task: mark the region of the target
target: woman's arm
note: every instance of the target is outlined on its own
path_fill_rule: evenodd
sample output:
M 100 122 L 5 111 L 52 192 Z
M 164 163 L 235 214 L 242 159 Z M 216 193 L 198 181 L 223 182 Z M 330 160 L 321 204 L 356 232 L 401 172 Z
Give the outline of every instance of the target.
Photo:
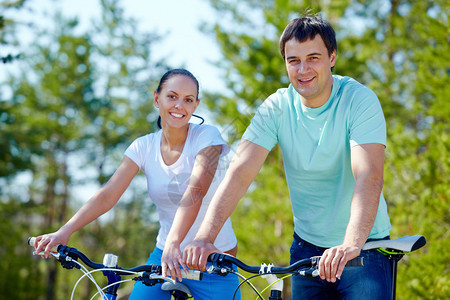
M 49 256 L 50 249 L 59 244 L 67 245 L 69 239 L 72 234 L 93 221 L 111 209 L 118 201 L 132 180 L 139 170 L 139 167 L 129 158 L 125 156 L 119 167 L 106 184 L 98 190 L 94 196 L 80 208 L 72 218 L 56 232 L 51 234 L 47 234 L 37 237 L 35 244 L 36 252 L 38 253 L 44 249 L 44 258 Z
M 164 277 L 169 268 L 172 275 L 175 273 L 177 278 L 181 279 L 181 274 L 179 264 L 186 268 L 181 257 L 180 244 L 184 239 L 196 219 L 204 197 L 208 191 L 216 171 L 222 149 L 221 145 L 207 147 L 201 150 L 197 155 L 192 172 L 190 177 L 188 186 L 180 202 L 172 225 L 166 241 L 161 263 Z

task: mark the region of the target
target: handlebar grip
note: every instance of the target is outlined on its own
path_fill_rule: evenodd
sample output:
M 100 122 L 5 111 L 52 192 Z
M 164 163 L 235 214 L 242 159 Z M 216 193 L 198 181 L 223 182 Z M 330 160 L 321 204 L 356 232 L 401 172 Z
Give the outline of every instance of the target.
M 197 280 L 202 280 L 203 274 L 201 271 L 195 270 L 190 270 L 186 271 L 183 269 L 181 269 L 181 274 L 183 279 L 188 279 Z M 169 270 L 167 270 L 167 275 L 172 277 Z
M 34 247 L 36 239 L 36 237 L 29 237 L 27 241 L 28 245 L 32 247 Z M 59 245 L 55 245 L 57 246 L 51 247 L 53 248 L 49 250 L 52 252 L 58 252 L 58 250 L 57 250 Z
M 348 267 L 360 266 L 364 266 L 364 261 L 363 257 L 357 257 L 347 262 L 346 265 Z
M 27 241 L 28 245 L 34 247 L 35 242 L 36 238 L 37 237 L 29 237 Z

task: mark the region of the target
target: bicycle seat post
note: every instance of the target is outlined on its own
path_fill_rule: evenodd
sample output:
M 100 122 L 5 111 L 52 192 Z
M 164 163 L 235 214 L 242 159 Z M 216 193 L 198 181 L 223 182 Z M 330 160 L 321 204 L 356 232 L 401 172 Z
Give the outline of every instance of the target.
M 391 299 L 394 300 L 395 300 L 396 296 L 396 292 L 397 272 L 397 267 L 398 263 L 400 260 L 404 255 L 405 254 L 395 254 L 397 255 L 390 254 L 388 257 L 390 262 L 391 268 L 392 288 L 392 292 Z

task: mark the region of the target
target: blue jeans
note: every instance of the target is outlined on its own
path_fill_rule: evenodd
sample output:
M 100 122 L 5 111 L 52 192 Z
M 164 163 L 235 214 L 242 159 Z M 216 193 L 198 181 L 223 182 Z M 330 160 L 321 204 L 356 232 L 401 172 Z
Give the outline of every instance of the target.
M 226 276 L 222 276 L 215 274 L 210 274 L 206 272 L 203 272 L 203 279 L 199 281 L 187 279 L 183 279 L 182 283 L 186 285 L 190 290 L 195 300 L 208 300 L 212 299 L 225 300 L 231 300 L 239 283 L 239 277 L 233 274 L 229 274 Z M 161 284 L 157 284 L 153 286 L 147 286 L 140 282 L 136 282 L 129 298 L 129 300 L 155 299 L 162 300 L 166 299 L 170 300 L 170 296 L 169 292 L 161 290 Z M 163 251 L 156 247 L 145 264 L 152 264 L 161 265 L 161 258 Z M 240 290 L 238 290 L 235 297 L 236 300 L 241 300 Z
M 292 295 L 292 299 L 312 299 L 317 300 L 324 299 L 377 300 L 390 299 L 392 286 L 391 277 L 391 269 L 389 259 L 375 249 L 361 252 L 360 257 L 364 257 L 364 266 L 360 267 L 346 267 L 341 275 L 341 279 L 333 283 L 320 279 L 321 277 L 309 278 L 299 275 L 291 277 Z M 321 256 L 326 249 L 315 246 L 303 240 L 295 233 L 294 238 L 290 251 L 291 255 L 290 263 L 313 256 Z

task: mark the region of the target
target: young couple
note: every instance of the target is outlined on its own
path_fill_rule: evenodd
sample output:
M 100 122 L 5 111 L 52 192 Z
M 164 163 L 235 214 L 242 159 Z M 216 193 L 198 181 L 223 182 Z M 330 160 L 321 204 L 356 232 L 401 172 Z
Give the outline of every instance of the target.
M 294 216 L 294 235 L 291 250 L 291 263 L 312 256 L 320 255 L 319 278 L 310 279 L 299 276 L 292 277 L 292 294 L 294 299 L 387 299 L 390 294 L 390 267 L 387 258 L 375 251 L 361 251 L 366 240 L 389 238 L 390 224 L 385 201 L 382 193 L 384 154 L 386 142 L 386 126 L 380 103 L 373 92 L 351 78 L 331 74 L 338 55 L 335 34 L 329 23 L 316 16 L 306 16 L 289 22 L 280 39 L 280 48 L 291 84 L 275 92 L 261 105 L 243 136 L 235 156 L 227 170 L 223 159 L 230 149 L 215 127 L 208 125 L 195 125 L 188 122 L 199 104 L 199 84 L 191 73 L 182 69 L 169 70 L 162 78 L 154 94 L 154 103 L 160 114 L 159 122 L 161 130 L 136 139 L 126 150 L 122 163 L 107 183 L 64 225 L 57 232 L 37 237 L 35 248 L 49 256 L 49 249 L 58 244 L 67 244 L 71 235 L 109 210 L 114 206 L 140 169 L 147 176 L 148 192 L 158 211 L 160 226 L 155 248 L 146 263 L 162 265 L 164 275 L 168 270 L 181 280 L 181 269 L 187 268 L 205 270 L 207 256 L 213 252 L 237 253 L 237 242 L 229 218 L 236 205 L 258 173 L 271 149 L 279 142 L 283 155 L 284 164 Z M 239 282 L 236 276 L 222 276 L 205 273 L 202 281 L 182 280 L 190 289 L 195 299 L 231 299 Z M 170 295 L 158 286 L 149 287 L 137 282 L 129 299 L 170 299 Z M 358 256 L 366 258 L 364 268 L 344 269 L 346 262 Z M 174 181 L 179 185 L 173 189 Z

